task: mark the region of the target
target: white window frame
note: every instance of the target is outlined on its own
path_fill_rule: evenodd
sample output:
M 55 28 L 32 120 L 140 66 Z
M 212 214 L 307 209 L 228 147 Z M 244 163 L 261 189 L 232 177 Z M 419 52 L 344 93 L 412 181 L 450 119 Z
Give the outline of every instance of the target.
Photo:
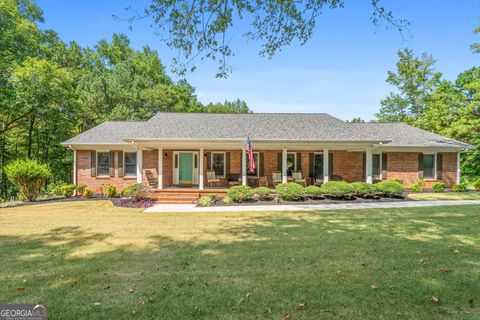
M 216 154 L 221 154 L 223 155 L 224 163 L 223 174 L 221 175 L 216 175 L 216 177 L 226 178 L 226 165 L 227 167 L 226 158 L 226 152 L 222 151 L 212 151 L 210 155 L 211 170 L 215 172 L 213 164 L 214 163 L 213 159 L 213 155 Z
M 376 180 L 383 180 L 382 178 L 383 166 L 382 168 L 383 162 L 383 152 L 372 152 L 372 178 L 373 176 L 373 155 L 379 155 L 379 167 L 380 171 L 379 175 L 379 179 Z
M 423 176 L 424 180 L 429 181 L 433 181 L 437 180 L 437 153 L 435 152 L 424 152 L 421 154 L 426 155 L 433 155 L 433 162 L 434 166 L 433 167 L 434 173 L 433 178 L 425 178 L 425 177 L 424 173 Z M 425 170 L 422 171 L 425 172 Z M 423 157 L 422 160 L 423 162 Z M 423 168 L 423 163 L 422 166 Z
M 99 150 L 97 151 L 96 152 L 96 169 L 97 177 L 110 177 L 110 160 L 111 162 L 110 155 L 110 150 L 106 151 L 107 150 Z M 100 153 L 104 153 L 108 154 L 109 161 L 108 168 L 108 172 L 105 174 L 100 174 L 99 171 L 100 166 L 99 159 L 100 158 L 99 155 Z
M 259 159 L 260 161 L 259 156 L 260 152 L 252 152 L 253 156 L 254 154 L 254 160 L 255 158 L 255 154 L 256 156 L 257 161 L 256 166 L 256 174 L 254 175 L 251 174 L 248 169 L 248 165 L 246 163 L 247 177 L 248 178 L 259 178 Z M 247 153 L 246 162 L 249 163 L 248 155 Z
M 137 159 L 136 152 L 128 151 L 123 151 L 123 159 L 124 173 L 124 177 L 136 177 L 137 175 L 137 169 L 136 171 L 137 163 Z M 135 169 L 133 174 L 127 174 L 126 167 L 126 153 L 131 153 L 135 155 Z

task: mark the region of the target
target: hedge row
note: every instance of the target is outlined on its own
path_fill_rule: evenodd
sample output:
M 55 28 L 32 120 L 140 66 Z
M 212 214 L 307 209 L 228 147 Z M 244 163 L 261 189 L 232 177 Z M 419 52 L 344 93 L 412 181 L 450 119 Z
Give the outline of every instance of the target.
M 320 186 L 312 186 L 304 187 L 296 183 L 286 183 L 277 185 L 275 190 L 279 199 L 283 200 L 292 201 L 308 198 L 313 199 L 325 198 L 336 199 L 350 199 L 354 197 L 369 198 L 389 197 L 390 198 L 403 198 L 404 190 L 401 184 L 395 181 L 384 181 L 374 184 L 369 184 L 361 182 L 348 183 L 343 181 L 331 181 Z M 228 190 L 228 199 L 235 202 L 243 202 L 248 200 L 256 194 L 262 199 L 268 198 L 272 190 L 264 187 L 253 189 L 248 186 L 235 186 Z

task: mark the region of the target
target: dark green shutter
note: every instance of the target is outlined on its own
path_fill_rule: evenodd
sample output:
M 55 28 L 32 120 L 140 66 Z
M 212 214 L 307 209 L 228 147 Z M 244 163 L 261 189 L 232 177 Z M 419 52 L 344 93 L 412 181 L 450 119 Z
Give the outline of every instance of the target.
M 96 175 L 96 151 L 91 151 L 91 175 L 92 177 L 96 177 L 97 173 Z
M 329 159 L 329 163 L 328 174 L 329 177 L 333 175 L 333 153 L 329 153 L 328 155 Z
M 442 180 L 443 178 L 443 173 L 442 175 L 443 169 L 443 158 L 442 154 L 437 154 L 437 167 L 436 165 L 437 173 L 437 180 Z
M 301 171 L 302 161 L 301 163 L 302 158 L 302 154 L 299 152 L 297 152 L 296 165 L 296 169 L 297 171 Z
M 366 153 L 363 153 L 362 161 L 363 171 L 363 177 L 365 181 L 366 179 Z M 372 157 L 373 159 L 373 154 Z
M 114 151 L 110 151 L 109 160 L 109 175 L 110 177 L 114 177 L 115 173 L 114 165 L 115 161 L 115 153 Z
M 418 176 L 419 178 L 423 178 L 424 172 L 423 159 L 423 155 L 424 154 L 420 153 L 418 155 Z
M 387 153 L 383 153 L 381 154 L 382 160 L 382 180 L 386 180 L 387 178 L 388 170 L 388 166 Z
M 261 152 L 259 154 L 259 176 L 262 177 L 264 176 L 264 154 L 265 153 Z
M 211 152 L 207 152 L 206 154 L 207 158 L 207 170 L 211 170 Z
M 282 153 L 277 153 L 277 171 L 282 171 Z
M 309 153 L 309 177 L 313 178 L 315 174 L 314 171 L 314 153 Z
M 226 152 L 225 167 L 226 165 L 226 174 L 227 176 L 230 175 L 230 152 Z
M 118 169 L 118 177 L 124 177 L 124 170 L 123 155 L 123 151 L 118 151 L 117 157 Z

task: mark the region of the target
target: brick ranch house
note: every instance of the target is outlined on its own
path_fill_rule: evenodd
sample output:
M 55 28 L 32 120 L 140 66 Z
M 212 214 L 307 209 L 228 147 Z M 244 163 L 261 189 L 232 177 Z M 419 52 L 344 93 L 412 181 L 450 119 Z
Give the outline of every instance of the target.
M 401 123 L 348 123 L 324 113 L 308 114 L 253 113 L 249 114 L 169 113 L 159 113 L 147 121 L 121 122 L 109 121 L 90 129 L 67 141 L 62 144 L 74 150 L 73 180 L 75 184 L 85 184 L 96 192 L 101 192 L 106 185 L 113 184 L 120 190 L 133 183 L 148 183 L 158 192 L 183 189 L 199 192 L 224 189 L 237 184 L 274 187 L 275 183 L 292 181 L 300 175 L 304 184 L 320 184 L 329 180 L 364 181 L 371 183 L 377 180 L 401 178 L 406 186 L 420 178 L 425 178 L 428 186 L 437 181 L 443 181 L 449 187 L 460 180 L 459 159 L 460 153 L 472 146 Z M 251 173 L 245 148 L 247 136 L 252 141 L 256 171 Z

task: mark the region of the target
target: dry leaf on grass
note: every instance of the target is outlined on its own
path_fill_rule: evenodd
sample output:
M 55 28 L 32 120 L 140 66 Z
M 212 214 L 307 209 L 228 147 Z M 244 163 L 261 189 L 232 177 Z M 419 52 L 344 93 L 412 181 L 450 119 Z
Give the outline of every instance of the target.
M 376 284 L 372 284 L 370 287 L 373 289 L 378 289 L 378 288 Z
M 438 297 L 434 296 L 432 296 L 431 295 L 430 300 L 434 302 L 438 302 L 439 301 Z

